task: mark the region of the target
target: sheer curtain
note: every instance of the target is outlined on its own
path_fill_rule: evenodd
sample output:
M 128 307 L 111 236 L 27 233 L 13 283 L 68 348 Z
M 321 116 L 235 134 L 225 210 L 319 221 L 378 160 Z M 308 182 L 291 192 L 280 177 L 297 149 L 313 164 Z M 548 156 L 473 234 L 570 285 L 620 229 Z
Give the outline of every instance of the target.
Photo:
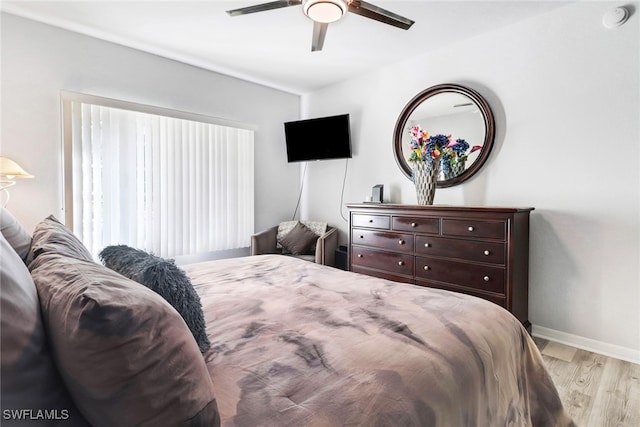
M 70 161 L 72 197 L 72 213 L 67 212 L 67 218 L 72 218 L 73 230 L 94 255 L 107 245 L 124 244 L 149 251 L 160 256 L 173 257 L 249 246 L 254 222 L 254 132 L 250 130 L 69 100 L 66 112 L 70 118 L 64 121 L 70 129 L 64 129 L 70 140 L 66 144 L 66 161 Z

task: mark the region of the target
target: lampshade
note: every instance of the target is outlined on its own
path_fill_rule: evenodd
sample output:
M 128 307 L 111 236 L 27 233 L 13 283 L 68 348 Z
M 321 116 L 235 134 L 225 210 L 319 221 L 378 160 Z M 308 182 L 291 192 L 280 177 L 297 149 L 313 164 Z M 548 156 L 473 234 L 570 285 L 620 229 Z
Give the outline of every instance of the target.
M 28 173 L 14 161 L 6 157 L 0 157 L 0 189 L 6 196 L 3 206 L 7 205 L 10 198 L 10 194 L 8 188 L 16 184 L 15 178 L 34 178 L 34 176 Z
M 28 173 L 14 161 L 6 157 L 0 157 L 0 178 L 11 180 L 15 178 L 34 178 L 34 176 Z
M 348 8 L 348 0 L 305 0 L 303 6 L 303 11 L 311 20 L 321 23 L 329 23 L 334 22 L 341 18 L 346 12 Z

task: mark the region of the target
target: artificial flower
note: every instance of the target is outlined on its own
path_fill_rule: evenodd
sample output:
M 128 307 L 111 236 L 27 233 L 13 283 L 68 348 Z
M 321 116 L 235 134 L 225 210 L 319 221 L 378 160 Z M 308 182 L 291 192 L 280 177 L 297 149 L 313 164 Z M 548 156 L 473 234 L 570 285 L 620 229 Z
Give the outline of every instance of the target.
M 411 152 L 409 160 L 411 162 L 421 161 L 432 162 L 442 157 L 445 148 L 449 141 L 449 137 L 442 134 L 430 136 L 428 132 L 424 130 L 418 125 L 415 125 L 408 131 L 411 138 L 409 145 Z
M 441 168 L 445 176 L 449 175 L 455 166 L 456 175 L 464 171 L 464 164 L 470 154 L 483 148 L 481 145 L 475 145 L 469 150 L 470 144 L 463 139 L 459 138 L 455 139 L 452 135 L 446 135 L 441 134 L 431 135 L 419 125 L 415 125 L 408 132 L 411 137 L 409 144 L 410 152 L 409 162 L 427 162 L 432 163 L 436 161 L 440 162 Z

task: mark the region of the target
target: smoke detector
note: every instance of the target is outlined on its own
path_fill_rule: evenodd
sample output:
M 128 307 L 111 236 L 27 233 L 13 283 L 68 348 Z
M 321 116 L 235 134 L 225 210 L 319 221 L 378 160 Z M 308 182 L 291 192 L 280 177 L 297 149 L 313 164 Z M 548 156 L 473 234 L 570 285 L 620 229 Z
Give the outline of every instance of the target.
M 613 9 L 606 13 L 603 17 L 602 23 L 605 28 L 610 29 L 620 26 L 627 21 L 629 15 L 629 11 L 624 7 L 618 7 Z

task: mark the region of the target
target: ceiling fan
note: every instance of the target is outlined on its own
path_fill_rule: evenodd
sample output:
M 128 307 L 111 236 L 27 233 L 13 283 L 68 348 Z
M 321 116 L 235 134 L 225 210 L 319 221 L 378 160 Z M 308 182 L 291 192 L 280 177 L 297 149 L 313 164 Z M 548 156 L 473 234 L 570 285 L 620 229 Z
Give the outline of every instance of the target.
M 393 13 L 364 1 L 356 0 L 280 0 L 257 5 L 226 11 L 230 16 L 237 16 L 292 6 L 302 5 L 304 14 L 314 21 L 312 44 L 312 51 L 318 51 L 322 50 L 327 29 L 329 23 L 337 21 L 348 11 L 387 24 L 406 30 L 412 26 L 414 21 Z

